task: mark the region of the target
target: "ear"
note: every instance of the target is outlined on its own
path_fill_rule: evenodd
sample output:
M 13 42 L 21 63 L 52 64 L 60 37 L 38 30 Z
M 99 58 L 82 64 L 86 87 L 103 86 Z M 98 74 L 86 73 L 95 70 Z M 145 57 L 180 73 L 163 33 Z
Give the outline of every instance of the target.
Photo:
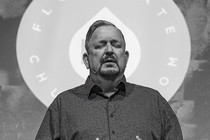
M 127 64 L 129 57 L 129 52 L 127 51 L 125 51 L 125 58 L 126 64 Z
M 87 69 L 89 69 L 89 66 L 88 55 L 89 54 L 85 53 L 83 55 L 83 61 Z

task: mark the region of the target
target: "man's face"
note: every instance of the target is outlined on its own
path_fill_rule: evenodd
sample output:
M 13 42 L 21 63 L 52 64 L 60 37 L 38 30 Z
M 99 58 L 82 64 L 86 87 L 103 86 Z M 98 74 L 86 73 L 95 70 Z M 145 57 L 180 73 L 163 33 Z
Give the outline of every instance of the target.
M 92 35 L 92 36 L 88 45 L 88 54 L 87 59 L 88 63 L 88 67 L 93 71 L 100 74 L 102 76 L 107 76 L 118 75 L 122 73 L 124 73 L 125 67 L 127 63 L 128 56 L 128 52 L 126 51 L 125 50 L 125 43 L 122 35 L 120 31 L 116 28 L 112 26 L 102 26 L 98 28 L 97 28 Z

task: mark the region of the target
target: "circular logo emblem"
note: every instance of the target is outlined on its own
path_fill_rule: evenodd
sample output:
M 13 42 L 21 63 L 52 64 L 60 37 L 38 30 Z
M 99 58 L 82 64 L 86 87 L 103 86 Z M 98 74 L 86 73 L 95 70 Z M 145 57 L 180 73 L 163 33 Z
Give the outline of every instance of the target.
M 47 107 L 59 93 L 63 91 L 83 84 L 89 73 L 82 61 L 82 56 L 85 51 L 84 43 L 86 33 L 89 27 L 94 21 L 102 19 L 112 22 L 121 30 L 125 37 L 126 45 L 126 49 L 129 51 L 130 55 L 126 69 L 125 74 L 127 81 L 137 84 L 151 87 L 158 90 L 168 101 L 173 96 L 181 84 L 185 76 L 188 66 L 190 58 L 190 40 L 188 30 L 184 18 L 176 5 L 172 1 L 152 0 L 141 0 L 107 1 L 103 0 L 99 1 L 93 0 L 88 1 L 72 0 L 56 0 L 52 1 L 44 0 L 36 0 L 31 3 L 24 15 L 20 24 L 17 41 L 17 53 L 18 61 L 22 75 L 28 85 L 37 98 L 41 100 Z

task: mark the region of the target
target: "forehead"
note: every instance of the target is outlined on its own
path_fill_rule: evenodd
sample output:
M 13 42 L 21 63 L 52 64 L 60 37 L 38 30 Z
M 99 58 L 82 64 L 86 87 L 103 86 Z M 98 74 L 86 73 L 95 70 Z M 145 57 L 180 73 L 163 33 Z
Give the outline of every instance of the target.
M 116 27 L 108 25 L 109 26 L 103 26 L 99 27 L 94 31 L 90 40 L 92 41 L 97 40 L 110 40 L 115 39 L 113 40 L 123 41 L 123 36 L 119 29 L 116 28 Z

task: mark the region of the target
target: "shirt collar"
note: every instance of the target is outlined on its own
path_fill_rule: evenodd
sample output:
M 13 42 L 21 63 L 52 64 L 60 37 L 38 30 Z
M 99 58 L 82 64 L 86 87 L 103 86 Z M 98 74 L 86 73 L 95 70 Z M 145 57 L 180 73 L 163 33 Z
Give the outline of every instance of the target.
M 103 98 L 107 98 L 109 97 L 103 96 L 102 92 L 103 94 L 103 92 L 102 88 L 95 83 L 94 83 L 90 77 L 89 75 L 88 78 L 87 78 L 85 83 L 86 93 L 88 93 L 88 99 L 92 99 L 97 97 L 99 95 L 103 97 Z M 126 96 L 126 93 L 128 93 L 126 89 L 127 89 L 126 86 L 127 82 L 126 84 L 126 79 L 124 75 L 123 77 L 119 83 L 116 87 L 116 92 L 114 93 L 122 96 Z

